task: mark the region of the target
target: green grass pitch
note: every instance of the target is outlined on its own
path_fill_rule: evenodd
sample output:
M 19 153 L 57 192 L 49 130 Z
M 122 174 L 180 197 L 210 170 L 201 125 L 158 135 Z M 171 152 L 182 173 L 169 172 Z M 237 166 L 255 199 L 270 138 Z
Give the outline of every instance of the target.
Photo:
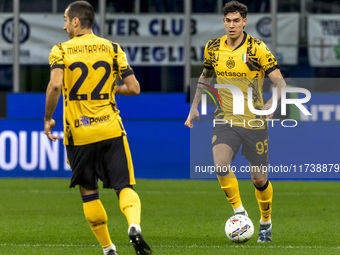
M 142 228 L 144 236 L 156 254 L 181 254 L 185 255 L 198 254 L 300 254 L 340 254 L 340 202 L 339 182 L 318 182 L 272 181 L 274 190 L 273 211 L 273 243 L 257 244 L 256 240 L 260 217 L 253 186 L 250 181 L 240 181 L 240 189 L 243 203 L 256 228 L 255 235 L 249 242 L 242 244 L 234 244 L 228 241 L 224 233 L 224 224 L 232 214 L 232 210 L 219 186 L 218 181 L 178 180 L 138 180 L 135 188 L 141 197 L 142 205 Z M 65 255 L 80 254 L 103 254 L 83 215 L 82 204 L 78 189 L 68 189 L 68 179 L 0 179 L 1 186 L 0 205 L 0 255 L 32 254 Z M 112 190 L 100 190 L 100 197 L 107 211 L 110 233 L 120 255 L 135 253 L 128 240 L 126 219 L 119 209 L 117 198 Z

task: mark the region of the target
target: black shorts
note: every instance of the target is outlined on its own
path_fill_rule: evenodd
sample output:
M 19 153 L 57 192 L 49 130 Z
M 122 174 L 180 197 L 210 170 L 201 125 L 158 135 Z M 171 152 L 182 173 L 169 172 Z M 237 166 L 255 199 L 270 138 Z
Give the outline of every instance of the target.
M 234 153 L 232 160 L 234 160 L 239 149 L 242 144 L 242 155 L 244 155 L 251 165 L 256 166 L 268 166 L 268 132 L 267 128 L 259 130 L 248 129 L 241 127 L 235 126 L 231 126 L 227 124 L 219 124 L 214 127 L 212 141 L 212 147 L 218 144 L 225 144 L 229 145 L 232 149 Z
M 98 189 L 98 178 L 103 182 L 103 188 L 112 188 L 116 190 L 119 190 L 130 185 L 135 184 L 134 172 L 132 162 L 130 151 L 126 136 L 122 136 L 120 137 L 114 138 L 90 144 L 78 146 L 66 146 L 68 159 L 72 170 L 72 175 L 70 187 L 75 187 L 76 185 L 80 185 L 87 189 L 92 190 Z

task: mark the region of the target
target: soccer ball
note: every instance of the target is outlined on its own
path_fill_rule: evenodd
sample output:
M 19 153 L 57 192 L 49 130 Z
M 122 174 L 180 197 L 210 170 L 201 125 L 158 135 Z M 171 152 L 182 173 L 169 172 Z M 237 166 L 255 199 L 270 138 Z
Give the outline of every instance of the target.
M 254 226 L 250 218 L 244 215 L 234 215 L 228 219 L 225 225 L 225 231 L 226 235 L 230 241 L 237 243 L 247 242 L 253 235 L 254 233 Z

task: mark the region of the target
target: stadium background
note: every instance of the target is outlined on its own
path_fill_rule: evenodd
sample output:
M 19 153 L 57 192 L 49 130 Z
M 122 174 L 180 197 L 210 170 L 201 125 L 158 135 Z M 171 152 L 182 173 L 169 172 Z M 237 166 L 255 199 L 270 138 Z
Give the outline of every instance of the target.
M 144 178 L 166 178 L 185 179 L 190 177 L 189 169 L 190 153 L 189 131 L 183 124 L 189 109 L 188 83 L 184 79 L 184 1 L 111 1 L 107 0 L 106 5 L 106 19 L 104 32 L 109 39 L 119 42 L 123 47 L 141 85 L 142 93 L 139 97 L 117 97 L 119 107 L 130 139 L 137 177 Z M 52 46 L 67 39 L 66 33 L 62 30 L 62 14 L 66 5 L 72 1 L 20 1 L 21 24 L 20 29 L 21 44 L 19 93 L 14 93 L 13 78 L 13 1 L 3 0 L 0 4 L 1 15 L 0 62 L 0 177 L 70 177 L 61 142 L 57 144 L 49 143 L 42 133 L 42 123 L 44 104 L 44 94 L 49 78 L 48 53 Z M 312 92 L 312 100 L 305 106 L 314 113 L 311 119 L 300 119 L 299 113 L 291 111 L 289 117 L 300 120 L 300 125 L 294 131 L 280 128 L 270 129 L 273 146 L 279 143 L 280 148 L 271 153 L 271 162 L 286 164 L 325 163 L 338 164 L 339 139 L 336 131 L 339 127 L 340 111 L 339 96 L 340 84 L 337 79 L 340 65 L 339 42 L 340 36 L 338 11 L 340 7 L 338 1 L 278 1 L 277 12 L 277 44 L 276 55 L 288 84 L 306 88 Z M 191 77 L 198 78 L 202 69 L 202 51 L 206 41 L 224 34 L 224 29 L 218 9 L 226 1 L 192 1 Z M 270 1 L 242 1 L 249 6 L 249 16 L 246 31 L 263 40 L 271 47 Z M 62 132 L 61 121 L 61 102 L 54 117 L 57 121 L 56 132 Z M 202 153 L 211 158 L 208 139 Z M 100 31 L 98 12 L 94 31 Z M 99 7 L 98 1 L 91 1 L 97 12 Z M 338 178 L 334 174 L 323 178 Z M 265 92 L 269 93 L 269 86 L 265 86 Z M 286 157 L 282 157 L 281 151 L 286 152 Z

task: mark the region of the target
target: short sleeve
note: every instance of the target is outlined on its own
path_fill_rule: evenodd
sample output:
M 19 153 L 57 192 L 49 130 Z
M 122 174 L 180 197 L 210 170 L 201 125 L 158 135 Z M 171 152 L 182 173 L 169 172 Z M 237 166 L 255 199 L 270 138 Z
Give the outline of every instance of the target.
M 49 62 L 51 70 L 55 68 L 59 68 L 64 69 L 64 60 L 63 55 L 64 57 L 63 50 L 61 44 L 57 44 L 59 45 L 54 45 L 54 46 L 51 50 L 49 57 Z
M 259 46 L 259 60 L 260 64 L 266 75 L 267 75 L 273 71 L 280 68 L 277 61 L 274 56 L 270 51 L 266 45 L 266 44 L 262 42 Z
M 115 54 L 114 59 L 114 65 L 117 70 L 119 75 L 121 79 L 123 79 L 129 76 L 134 74 L 134 72 L 133 70 L 128 63 L 125 52 L 121 49 L 120 45 L 116 43 L 112 43 L 113 45 Z
M 214 68 L 213 64 L 211 60 L 211 55 L 208 50 L 209 46 L 210 44 L 211 46 L 212 40 L 211 40 L 206 44 L 204 52 L 204 68 L 208 69 L 209 70 L 215 69 Z

